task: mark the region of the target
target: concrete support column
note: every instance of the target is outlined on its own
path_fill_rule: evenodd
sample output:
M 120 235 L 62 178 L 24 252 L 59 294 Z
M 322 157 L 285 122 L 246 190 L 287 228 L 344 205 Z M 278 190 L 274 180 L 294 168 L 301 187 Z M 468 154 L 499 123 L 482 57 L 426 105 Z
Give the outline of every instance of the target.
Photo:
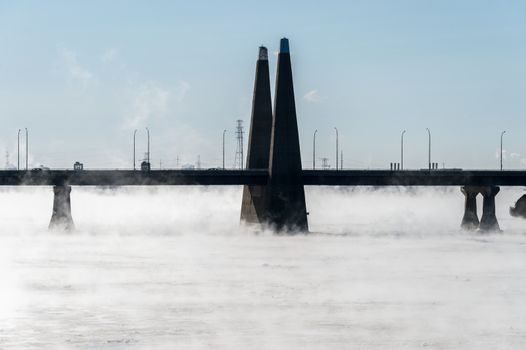
M 477 205 L 476 198 L 480 191 L 480 187 L 466 186 L 461 187 L 461 191 L 465 196 L 465 209 L 464 214 L 462 219 L 461 228 L 468 230 L 476 230 L 479 226 L 479 221 L 477 213 Z
M 270 86 L 268 68 L 267 50 L 261 47 L 257 68 L 255 87 L 254 92 L 252 120 L 249 143 L 249 155 L 247 159 L 247 169 L 268 169 L 269 173 L 268 183 L 263 186 L 245 186 L 241 212 L 241 222 L 265 224 L 278 232 L 308 232 L 308 225 L 302 171 L 301 155 L 295 103 L 289 43 L 287 39 L 283 38 L 280 44 L 276 74 L 276 83 L 274 113 L 271 112 L 270 93 Z
M 53 187 L 54 196 L 53 209 L 52 215 L 49 226 L 49 230 L 50 229 L 74 230 L 74 225 L 71 213 L 71 199 L 70 201 L 71 186 L 63 185 Z
M 252 106 L 252 112 L 246 166 L 247 169 L 269 169 L 270 147 L 273 121 L 268 56 L 267 48 L 260 46 L 257 63 Z M 267 185 L 245 185 L 243 189 L 243 194 L 241 210 L 241 222 L 252 224 L 258 224 L 263 223 L 268 219 L 267 200 Z
M 479 227 L 480 231 L 501 231 L 496 217 L 495 210 L 495 197 L 500 190 L 500 187 L 494 186 L 489 187 L 482 187 L 480 192 L 483 196 L 483 212 Z
M 284 38 L 281 40 L 276 73 L 276 84 L 273 123 L 270 151 L 267 212 L 268 216 L 267 222 L 277 231 L 288 232 L 308 232 L 308 226 L 304 187 L 302 173 L 302 166 L 293 83 L 290 52 L 288 39 Z

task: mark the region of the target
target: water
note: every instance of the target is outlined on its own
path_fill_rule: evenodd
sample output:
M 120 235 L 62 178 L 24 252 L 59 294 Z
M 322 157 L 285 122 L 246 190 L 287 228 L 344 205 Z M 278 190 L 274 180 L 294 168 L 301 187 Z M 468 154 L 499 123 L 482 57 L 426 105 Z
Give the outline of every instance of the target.
M 74 188 L 72 195 L 73 216 L 78 229 L 74 234 L 50 233 L 45 229 L 51 213 L 52 197 L 50 188 L 0 189 L 1 225 L 0 245 L 0 349 L 204 349 L 453 349 L 524 349 L 526 343 L 526 221 L 509 217 L 507 210 L 522 193 L 522 189 L 504 189 L 497 197 L 497 213 L 503 233 L 486 235 L 465 233 L 458 229 L 463 207 L 463 197 L 457 188 L 409 190 L 399 189 L 343 191 L 331 188 L 306 188 L 312 235 L 276 236 L 266 232 L 256 234 L 238 226 L 241 189 L 237 187 L 204 189 L 187 187 L 162 189 L 122 189 L 116 191 Z

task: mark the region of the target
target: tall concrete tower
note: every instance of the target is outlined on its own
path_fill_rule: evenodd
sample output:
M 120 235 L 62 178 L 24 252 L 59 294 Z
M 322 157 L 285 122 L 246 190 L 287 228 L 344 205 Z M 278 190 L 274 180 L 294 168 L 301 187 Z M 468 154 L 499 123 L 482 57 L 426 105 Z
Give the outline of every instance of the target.
M 295 102 L 293 84 L 291 62 L 288 38 L 281 39 L 277 70 L 274 111 L 270 156 L 268 192 L 269 191 L 269 220 L 278 230 L 293 231 L 297 230 L 308 231 L 307 213 L 306 209 L 304 187 L 302 177 L 302 168 Z
M 247 159 L 247 169 L 268 169 L 269 174 L 268 183 L 262 186 L 245 186 L 241 212 L 241 220 L 248 223 L 255 223 L 266 224 L 278 231 L 308 231 L 307 215 L 303 182 L 299 141 L 288 39 L 283 38 L 281 42 L 278 58 L 274 113 L 272 117 L 271 109 L 267 51 L 261 47 L 257 66 L 249 144 L 249 151 Z
M 272 110 L 269 71 L 268 54 L 266 47 L 261 46 L 259 49 L 254 86 L 252 106 L 252 110 L 246 166 L 247 169 L 269 169 L 270 146 L 272 129 Z M 241 220 L 248 223 L 263 223 L 266 219 L 266 211 L 265 194 L 266 186 L 244 186 L 241 214 Z

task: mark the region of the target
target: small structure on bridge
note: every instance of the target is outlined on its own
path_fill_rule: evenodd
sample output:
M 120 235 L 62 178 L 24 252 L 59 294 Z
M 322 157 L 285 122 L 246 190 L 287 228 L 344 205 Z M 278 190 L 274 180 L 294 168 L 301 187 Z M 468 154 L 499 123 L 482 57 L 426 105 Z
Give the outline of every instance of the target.
M 77 161 L 77 162 L 74 163 L 74 171 L 82 171 L 83 169 L 83 163 L 81 163 Z
M 145 161 L 144 160 L 141 164 L 141 171 L 150 171 L 151 169 L 151 164 L 149 162 Z

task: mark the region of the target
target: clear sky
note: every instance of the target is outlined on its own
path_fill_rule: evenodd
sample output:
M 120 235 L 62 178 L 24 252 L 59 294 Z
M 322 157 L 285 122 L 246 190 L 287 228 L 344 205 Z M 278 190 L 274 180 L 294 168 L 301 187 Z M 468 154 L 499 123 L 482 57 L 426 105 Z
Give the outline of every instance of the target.
M 29 128 L 30 166 L 70 167 L 77 159 L 89 167 L 132 167 L 132 131 L 138 128 L 137 149 L 141 158 L 146 150 L 146 127 L 150 127 L 152 166 L 174 167 L 178 156 L 181 164 L 195 163 L 199 155 L 204 168 L 220 166 L 222 130 L 227 129 L 227 165 L 232 165 L 235 151 L 235 119 L 243 119 L 248 131 L 257 47 L 263 44 L 276 53 L 281 36 L 290 38 L 303 167 L 312 165 L 312 134 L 317 128 L 317 158 L 328 157 L 334 166 L 334 127 L 338 127 L 345 168 L 381 168 L 400 158 L 400 133 L 405 128 L 405 167 L 427 167 L 427 126 L 432 132 L 432 160 L 448 167 L 497 168 L 501 131 L 506 129 L 504 167 L 526 169 L 526 1 L 417 1 L 269 1 L 0 1 L 0 147 L 2 168 L 9 150 L 11 163 L 16 163 L 17 129 Z M 276 58 L 270 54 L 271 78 L 273 84 Z

